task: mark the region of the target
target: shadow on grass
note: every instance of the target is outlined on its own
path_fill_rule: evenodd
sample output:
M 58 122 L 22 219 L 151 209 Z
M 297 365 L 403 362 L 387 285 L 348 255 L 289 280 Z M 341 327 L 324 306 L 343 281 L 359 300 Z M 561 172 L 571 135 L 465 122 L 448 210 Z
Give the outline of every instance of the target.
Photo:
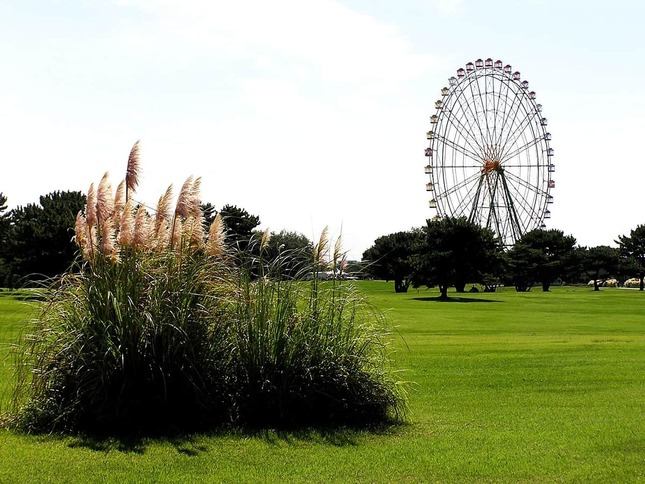
M 167 443 L 173 446 L 177 453 L 192 457 L 200 455 L 209 451 L 209 447 L 204 443 L 204 439 L 231 438 L 243 440 L 249 439 L 257 439 L 270 445 L 293 444 L 304 442 L 315 443 L 337 447 L 357 446 L 365 436 L 384 435 L 392 435 L 407 424 L 391 424 L 389 425 L 380 425 L 367 428 L 351 428 L 347 427 L 333 428 L 313 428 L 286 430 L 274 429 L 234 429 L 167 436 L 111 436 L 81 435 L 73 436 L 57 435 L 40 436 L 45 439 L 71 439 L 67 446 L 71 448 L 83 448 L 104 453 L 114 452 L 140 454 L 144 454 L 148 446 Z
M 449 297 L 444 299 L 439 296 L 434 297 L 419 297 L 413 298 L 413 300 L 422 301 L 429 301 L 447 303 L 498 303 L 503 302 L 499 300 L 487 299 L 472 298 L 466 297 Z

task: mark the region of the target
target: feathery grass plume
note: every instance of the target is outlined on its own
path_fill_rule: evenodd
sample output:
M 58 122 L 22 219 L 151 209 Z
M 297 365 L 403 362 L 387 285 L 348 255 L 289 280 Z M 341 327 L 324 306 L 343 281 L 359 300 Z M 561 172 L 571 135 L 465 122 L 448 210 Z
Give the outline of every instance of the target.
M 204 248 L 204 242 L 205 236 L 203 218 L 191 216 L 186 221 L 184 227 L 185 235 L 189 248 L 193 251 Z
M 115 218 L 115 222 L 120 222 L 120 215 L 122 211 L 125 204 L 125 182 L 126 181 L 122 180 L 117 187 L 114 198 L 114 212 L 117 214 L 117 218 Z
M 140 205 L 136 211 L 135 220 L 133 241 L 132 245 L 135 250 L 143 251 L 150 247 L 150 234 L 151 236 L 150 218 L 144 206 Z
M 87 261 L 91 260 L 93 250 L 89 236 L 89 228 L 87 224 L 86 217 L 79 211 L 76 217 L 75 224 L 75 243 L 79 246 L 83 260 Z
M 115 202 L 111 184 L 109 180 L 109 175 L 107 171 L 99 182 L 97 194 L 97 215 L 100 225 L 105 220 L 111 217 L 114 211 Z
M 348 253 L 343 252 L 343 242 L 342 240 L 343 236 L 339 235 L 334 246 L 334 252 L 332 256 L 333 263 L 332 266 L 332 270 L 335 272 L 342 273 L 345 265 L 344 262 Z
M 328 227 L 325 227 L 321 233 L 318 243 L 314 247 L 313 255 L 314 257 L 314 262 L 318 267 L 318 268 L 326 266 L 327 262 L 326 258 L 327 258 L 329 247 L 329 232 Z
M 97 197 L 95 188 L 94 183 L 91 183 L 87 193 L 86 202 L 86 210 L 85 210 L 87 225 L 90 227 L 95 226 L 97 222 Z
M 188 209 L 190 216 L 197 217 L 201 217 L 203 214 L 201 207 L 201 177 L 197 177 L 194 181 L 191 188 L 190 192 L 189 207 Z
M 262 251 L 266 249 L 270 240 L 270 232 L 268 227 L 263 233 L 262 236 L 260 244 L 260 251 Z
M 184 219 L 178 216 L 175 216 L 173 222 L 171 230 L 172 230 L 170 244 L 170 250 L 181 250 L 182 246 L 184 230 Z
M 212 257 L 219 257 L 225 254 L 225 234 L 222 216 L 218 212 L 209 229 L 208 240 L 206 246 L 206 253 Z
M 178 196 L 175 211 L 175 217 L 179 216 L 183 218 L 187 218 L 191 210 L 191 204 L 193 201 L 193 177 L 191 174 L 186 180 L 182 186 Z
M 120 228 L 118 236 L 118 242 L 121 247 L 130 247 L 133 245 L 134 237 L 134 229 L 135 223 L 133 203 L 132 199 L 128 199 L 125 204 L 121 213 Z
M 139 146 L 140 140 L 137 140 L 131 149 L 128 160 L 125 179 L 126 185 L 126 199 L 130 197 L 130 192 L 136 192 L 137 185 L 138 187 L 140 166 L 140 148 Z
M 100 247 L 99 249 L 102 255 L 115 264 L 118 260 L 118 248 L 116 244 L 116 234 L 115 234 L 113 217 L 109 217 L 101 222 L 101 232 Z
M 160 250 L 167 248 L 170 241 L 170 225 L 171 217 L 170 213 L 172 194 L 172 185 L 170 185 L 165 192 L 159 199 L 155 215 L 155 220 L 154 235 L 156 242 L 156 248 Z

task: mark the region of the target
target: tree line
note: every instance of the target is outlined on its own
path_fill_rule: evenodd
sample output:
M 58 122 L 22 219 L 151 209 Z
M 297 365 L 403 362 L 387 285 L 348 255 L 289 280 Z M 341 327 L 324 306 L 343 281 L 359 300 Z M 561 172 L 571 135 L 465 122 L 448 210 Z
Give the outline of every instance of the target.
M 528 291 L 537 284 L 546 292 L 555 281 L 567 284 L 594 281 L 594 289 L 598 290 L 601 281 L 611 277 L 623 280 L 633 277 L 640 279 L 640 290 L 644 289 L 645 265 L 645 225 L 639 225 L 627 235 L 620 235 L 615 242 L 618 246 L 583 247 L 578 245 L 575 238 L 556 229 L 546 230 L 538 229 L 527 233 L 511 248 L 502 247 L 492 231 L 461 218 L 447 218 L 428 220 L 425 226 L 379 237 L 363 254 L 362 275 L 392 281 L 396 292 L 406 292 L 410 286 L 439 287 L 441 297 L 447 297 L 448 288 L 453 287 L 459 292 L 465 292 L 467 284 L 480 284 L 492 292 L 499 284 L 512 285 L 519 291 Z M 7 210 L 7 197 L 0 191 L 0 287 L 20 287 L 51 278 L 70 269 L 77 259 L 77 247 L 73 240 L 75 219 L 86 203 L 85 195 L 77 191 L 55 191 L 39 197 L 39 202 Z M 260 238 L 260 217 L 229 203 L 219 210 L 224 220 L 228 245 L 238 250 L 255 250 L 251 242 Z M 292 273 L 308 263 L 314 245 L 307 237 L 297 232 L 283 230 L 272 233 L 264 257 L 275 258 L 287 253 L 293 257 Z M 204 203 L 202 207 L 206 224 L 210 224 L 219 211 L 211 203 Z
M 78 255 L 78 248 L 73 239 L 76 215 L 85 208 L 86 196 L 79 191 L 55 191 L 39 197 L 39 203 L 33 203 L 8 210 L 7 197 L 0 191 L 0 287 L 23 287 L 46 280 L 61 274 L 73 267 Z M 259 216 L 251 214 L 244 209 L 230 204 L 225 205 L 218 211 L 210 202 L 201 205 L 206 225 L 210 225 L 218 213 L 221 213 L 227 234 L 227 243 L 233 248 L 241 250 L 256 250 L 251 241 L 260 239 L 260 233 L 257 227 L 261 224 Z M 284 230 L 278 232 L 272 232 L 264 252 L 265 257 L 276 258 L 282 253 L 290 252 L 294 254 L 292 267 L 294 271 L 299 267 L 298 260 L 308 258 L 302 263 L 309 262 L 308 254 L 313 252 L 313 243 L 305 236 L 296 232 Z
M 517 291 L 528 291 L 537 284 L 546 292 L 555 281 L 566 284 L 587 283 L 591 278 L 595 290 L 599 290 L 601 281 L 609 278 L 624 279 L 635 277 L 640 279 L 640 290 L 644 289 L 645 263 L 645 225 L 639 225 L 627 235 L 620 235 L 616 241 L 618 247 L 605 246 L 585 247 L 577 245 L 576 238 L 556 229 L 547 230 L 537 229 L 526 233 L 512 248 L 504 248 L 496 238 L 492 230 L 480 227 L 464 218 L 445 218 L 427 221 L 426 226 L 379 237 L 363 254 L 366 270 L 375 277 L 394 282 L 395 292 L 406 292 L 409 286 L 438 287 L 442 298 L 447 298 L 448 287 L 453 287 L 459 292 L 464 292 L 467 284 L 482 284 L 487 291 L 493 291 L 500 284 L 513 285 Z

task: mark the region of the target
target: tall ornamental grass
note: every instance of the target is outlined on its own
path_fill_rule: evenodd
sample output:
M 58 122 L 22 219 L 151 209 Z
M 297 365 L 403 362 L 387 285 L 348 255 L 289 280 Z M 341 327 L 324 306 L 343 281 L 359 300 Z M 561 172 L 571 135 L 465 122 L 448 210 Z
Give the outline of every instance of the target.
M 266 236 L 260 241 L 259 258 L 251 258 L 248 253 L 240 254 L 242 270 L 239 274 L 240 297 L 235 301 L 234 322 L 237 367 L 236 378 L 239 393 L 236 398 L 240 423 L 253 426 L 362 425 L 403 419 L 405 412 L 405 398 L 389 366 L 389 354 L 382 317 L 365 302 L 352 286 L 336 278 L 328 281 L 321 280 L 319 271 L 325 267 L 330 244 L 325 230 L 314 250 L 312 264 L 304 268 L 296 279 L 284 278 L 282 267 L 294 258 L 292 253 L 286 253 L 269 262 L 263 259 Z M 331 270 L 342 276 L 343 257 L 338 239 L 331 258 Z M 249 274 L 258 274 L 255 280 Z
M 219 215 L 206 232 L 199 199 L 200 179 L 189 178 L 182 187 L 172 208 L 172 186 L 162 195 L 153 214 L 132 199 L 138 179 L 138 143 L 130 154 L 126 178 L 114 192 L 106 175 L 88 190 L 86 210 L 78 215 L 75 230 L 81 254 L 78 265 L 56 282 L 39 316 L 33 322 L 19 354 L 18 376 L 11 421 L 15 428 L 35 432 L 76 432 L 139 433 L 204 430 L 224 426 L 245 426 L 361 425 L 399 421 L 404 418 L 406 399 L 390 368 L 388 335 L 380 315 L 370 309 L 350 285 L 337 281 L 321 281 L 317 274 L 329 261 L 336 271 L 342 270 L 342 255 L 339 242 L 330 255 L 326 230 L 313 253 L 310 267 L 303 267 L 299 277 L 287 277 L 284 268 L 293 266 L 293 254 L 288 251 L 269 261 L 263 257 L 269 233 L 243 251 L 233 252 L 226 248 L 224 223 Z

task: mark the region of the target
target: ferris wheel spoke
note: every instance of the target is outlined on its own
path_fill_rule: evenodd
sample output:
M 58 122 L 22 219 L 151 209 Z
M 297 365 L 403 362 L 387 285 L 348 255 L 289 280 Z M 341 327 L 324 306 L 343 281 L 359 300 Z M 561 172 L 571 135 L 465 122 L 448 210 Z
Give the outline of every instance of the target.
M 533 139 L 511 152 L 507 154 L 502 154 L 500 162 L 506 159 L 512 159 L 521 153 L 536 145 L 540 143 L 541 138 L 533 138 Z
M 514 194 L 514 198 L 522 201 L 523 202 L 520 206 L 529 217 L 534 220 L 542 220 L 542 215 L 543 205 L 538 206 L 532 201 L 538 199 L 544 199 L 548 194 L 548 193 L 532 185 L 516 175 L 511 173 L 505 172 L 513 182 L 517 184 L 517 186 L 512 183 L 508 185 L 513 188 Z M 519 187 L 525 188 L 523 192 Z
M 507 88 L 505 101 L 503 105 L 506 108 L 502 110 L 503 122 L 498 135 L 497 143 L 500 147 L 506 144 L 502 142 L 506 130 L 513 130 L 513 126 L 515 125 L 522 99 L 519 93 L 511 89 L 507 84 Z M 508 103 L 509 95 L 509 90 L 513 95 L 509 105 Z M 508 134 L 505 138 L 508 139 Z
M 526 232 L 526 224 L 522 221 L 528 219 L 524 218 L 523 220 L 519 211 L 526 212 L 528 207 L 532 207 L 529 200 L 528 200 L 517 190 L 509 182 L 505 176 L 506 172 L 502 172 L 501 175 L 502 183 L 504 191 L 504 200 L 505 200 L 508 213 L 507 221 L 512 233 L 513 240 L 518 241 L 522 234 Z M 515 196 L 512 195 L 511 186 L 515 192 Z
M 503 82 L 500 80 L 499 84 L 498 95 L 493 97 L 497 100 L 493 105 L 493 110 L 492 114 L 493 120 L 493 126 L 492 139 L 494 140 L 494 144 L 498 142 L 497 130 L 499 129 L 501 134 L 502 126 L 497 127 L 498 115 L 501 115 L 502 120 L 506 121 L 505 111 L 502 111 L 501 107 L 507 105 L 509 88 L 507 83 Z M 493 77 L 493 85 L 495 85 L 494 81 L 495 79 Z
M 453 116 L 448 116 L 448 121 L 458 133 L 462 135 L 465 143 L 475 152 L 482 152 L 482 147 L 476 137 L 472 135 L 472 123 L 470 123 L 468 114 L 463 110 L 461 102 L 459 100 L 460 96 L 455 97 L 455 104 L 458 104 L 461 111 L 462 117 L 457 116 L 458 112 Z M 462 123 L 462 118 L 466 120 L 467 124 Z
M 472 151 L 446 138 L 442 137 L 438 137 L 439 140 L 444 142 L 446 146 L 447 146 L 460 153 L 466 157 L 476 162 L 478 164 L 475 166 L 481 166 L 481 157 Z
M 479 116 L 477 113 L 476 105 L 473 109 L 473 103 L 467 103 L 466 106 L 471 116 L 472 122 L 476 127 L 479 133 L 482 147 L 486 145 L 486 138 L 483 131 Z M 473 89 L 473 83 L 476 83 L 479 91 L 478 77 L 476 77 L 475 82 L 471 82 L 467 85 L 470 91 L 471 97 L 475 103 L 479 99 L 481 99 L 481 91 L 478 96 Z M 464 114 L 466 111 L 464 108 L 463 110 Z
M 436 194 L 437 199 L 441 198 L 445 198 L 455 193 L 472 183 L 480 176 L 478 172 L 469 176 L 458 183 L 452 186 L 448 189 Z
M 513 130 L 509 132 L 505 140 L 502 144 L 502 153 L 504 156 L 506 150 L 513 146 L 522 135 L 536 116 L 532 113 L 525 112 L 526 116 L 517 124 Z
M 468 216 L 469 221 L 476 210 L 482 183 L 482 175 L 479 175 L 479 183 L 473 185 L 459 198 L 459 202 L 455 207 L 454 212 L 456 217 Z
M 477 87 L 478 95 L 477 99 L 479 99 L 481 105 L 484 121 L 484 123 L 481 122 L 481 115 L 477 114 L 476 118 L 481 132 L 483 143 L 485 145 L 491 145 L 490 135 L 490 131 L 488 123 L 488 97 L 487 78 L 479 76 L 475 78 L 475 83 Z M 481 90 L 480 79 L 483 79 L 484 85 L 484 91 Z M 477 109 L 475 109 L 476 113 Z

